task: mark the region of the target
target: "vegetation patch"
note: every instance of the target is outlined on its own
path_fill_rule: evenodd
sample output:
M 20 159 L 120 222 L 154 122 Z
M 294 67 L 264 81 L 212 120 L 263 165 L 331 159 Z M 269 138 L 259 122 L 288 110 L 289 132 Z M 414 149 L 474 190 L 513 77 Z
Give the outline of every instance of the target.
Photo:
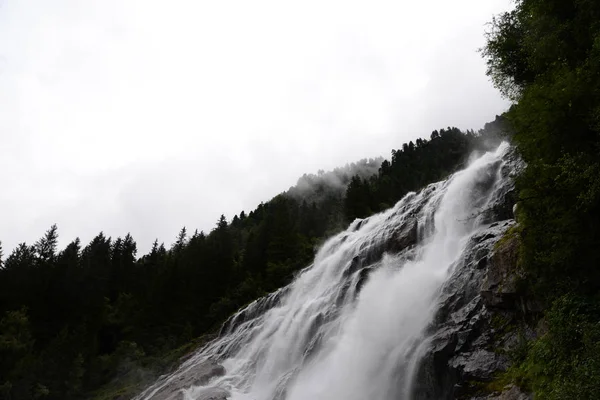
M 520 264 L 526 275 L 526 294 L 541 301 L 545 308 L 544 317 L 548 327 L 547 332 L 526 347 L 504 380 L 509 379 L 534 391 L 536 399 L 600 399 L 600 306 L 598 294 L 600 290 L 600 223 L 600 140 L 600 79 L 600 3 L 592 0 L 517 0 L 514 9 L 495 18 L 483 53 L 488 63 L 488 73 L 497 86 L 514 104 L 506 115 L 514 131 L 514 141 L 528 166 L 517 179 L 519 194 Z

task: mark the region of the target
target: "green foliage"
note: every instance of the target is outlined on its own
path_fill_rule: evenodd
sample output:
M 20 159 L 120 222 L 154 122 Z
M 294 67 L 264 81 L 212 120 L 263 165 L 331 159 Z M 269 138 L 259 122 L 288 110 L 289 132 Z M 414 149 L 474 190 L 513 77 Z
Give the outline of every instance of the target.
M 571 295 L 567 295 L 557 299 L 546 313 L 546 320 L 548 324 L 548 332 L 531 346 L 525 362 L 520 366 L 520 379 L 536 393 L 536 397 L 543 399 L 557 400 L 570 399 L 597 399 L 600 392 L 600 324 L 598 319 L 600 312 L 597 299 L 583 298 Z
M 0 321 L 0 377 L 2 377 L 0 383 L 0 393 L 7 399 L 12 394 L 16 394 L 23 398 L 32 397 L 36 383 L 33 376 L 36 365 L 34 357 L 32 357 L 34 342 L 29 319 L 26 308 L 15 311 L 9 311 L 5 313 Z
M 488 62 L 488 74 L 503 93 L 515 101 L 507 116 L 515 131 L 514 139 L 528 166 L 517 182 L 520 193 L 520 214 L 522 246 L 521 262 L 528 275 L 531 291 L 549 307 L 544 318 L 548 321 L 549 332 L 531 346 L 519 370 L 536 392 L 536 399 L 594 399 L 600 397 L 599 319 L 597 294 L 600 287 L 599 253 L 600 239 L 600 143 L 600 3 L 593 0 L 519 0 L 512 11 L 495 18 L 484 53 Z
M 515 130 L 515 139 L 528 167 L 518 182 L 522 199 L 526 265 L 542 280 L 541 285 L 552 286 L 556 280 L 563 281 L 561 291 L 575 290 L 595 291 L 600 283 L 597 268 L 591 268 L 600 261 L 596 250 L 599 236 L 597 221 L 599 216 L 600 175 L 598 111 L 600 107 L 600 82 L 597 78 L 600 72 L 600 5 L 593 1 L 524 0 L 517 3 L 516 10 L 503 15 L 495 21 L 495 29 L 489 38 L 486 53 L 492 76 L 501 76 L 494 81 L 505 90 L 507 80 L 519 86 L 518 103 L 511 108 L 508 116 Z M 520 78 L 516 71 L 525 69 L 527 78 Z

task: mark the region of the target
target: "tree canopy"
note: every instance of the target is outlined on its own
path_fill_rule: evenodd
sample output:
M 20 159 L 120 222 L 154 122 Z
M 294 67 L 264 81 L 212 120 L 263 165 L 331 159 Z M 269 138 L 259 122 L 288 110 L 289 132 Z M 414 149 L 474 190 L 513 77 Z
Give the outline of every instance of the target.
M 528 166 L 517 182 L 520 196 L 521 263 L 526 270 L 529 295 L 542 302 L 547 310 L 545 319 L 549 325 L 549 332 L 532 346 L 523 366 L 524 383 L 536 392 L 536 398 L 553 399 L 593 399 L 600 397 L 600 331 L 597 324 L 599 319 L 600 252 L 600 123 L 600 2 L 593 0 L 517 0 L 515 9 L 494 18 L 483 53 L 487 60 L 488 73 L 497 87 L 514 103 L 506 116 L 515 133 L 513 137 Z

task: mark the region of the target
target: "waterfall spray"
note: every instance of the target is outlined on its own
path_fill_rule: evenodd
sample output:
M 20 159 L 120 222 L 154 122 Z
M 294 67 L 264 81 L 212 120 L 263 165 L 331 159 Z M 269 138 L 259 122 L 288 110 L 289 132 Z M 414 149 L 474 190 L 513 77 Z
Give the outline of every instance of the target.
M 413 384 L 421 355 L 428 344 L 427 331 L 438 307 L 438 298 L 444 284 L 452 274 L 470 238 L 486 223 L 484 212 L 504 182 L 499 170 L 509 147 L 503 143 L 495 152 L 486 153 L 444 181 L 432 184 L 417 193 L 409 193 L 392 208 L 365 220 L 357 220 L 345 231 L 327 241 L 316 255 L 313 264 L 300 273 L 290 285 L 247 306 L 226 323 L 219 337 L 199 351 L 173 374 L 161 379 L 140 395 L 138 399 L 186 399 L 225 398 L 236 400 L 319 400 L 410 399 L 414 393 Z M 198 367 L 217 364 L 225 369 L 207 382 L 198 383 L 185 378 L 198 373 Z

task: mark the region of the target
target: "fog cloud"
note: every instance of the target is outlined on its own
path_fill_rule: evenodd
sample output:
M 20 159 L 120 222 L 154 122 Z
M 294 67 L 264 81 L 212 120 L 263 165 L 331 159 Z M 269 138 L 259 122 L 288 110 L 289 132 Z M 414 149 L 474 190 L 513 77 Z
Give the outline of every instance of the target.
M 156 237 L 169 244 L 182 226 L 210 230 L 222 212 L 229 218 L 290 187 L 304 173 L 327 170 L 367 157 L 388 156 L 391 149 L 446 125 L 477 129 L 508 106 L 490 85 L 477 49 L 483 45 L 484 23 L 509 6 L 509 0 L 478 0 L 405 2 L 383 0 L 367 1 L 226 1 L 218 2 L 134 0 L 30 0 L 3 3 L 0 9 L 0 209 L 0 236 L 6 252 L 20 241 L 34 242 L 53 222 L 58 224 L 62 244 L 78 235 L 85 243 L 101 230 L 114 237 L 131 232 L 143 252 Z

